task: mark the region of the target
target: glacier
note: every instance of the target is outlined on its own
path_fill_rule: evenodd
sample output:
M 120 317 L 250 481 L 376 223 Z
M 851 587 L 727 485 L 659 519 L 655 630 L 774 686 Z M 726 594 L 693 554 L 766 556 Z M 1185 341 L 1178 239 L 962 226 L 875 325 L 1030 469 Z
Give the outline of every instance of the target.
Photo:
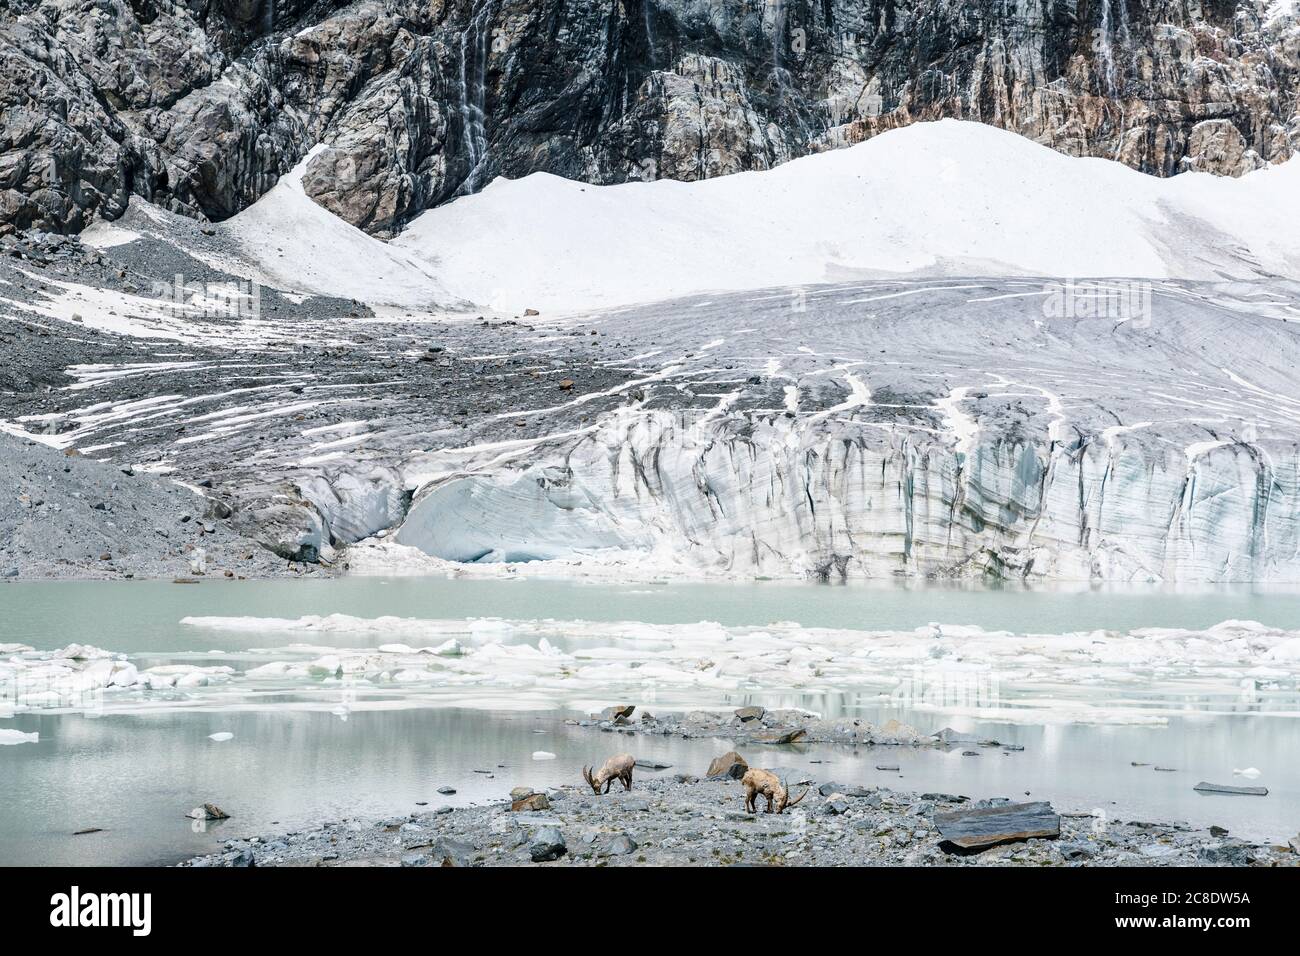
M 659 369 L 582 431 L 502 464 L 498 447 L 450 461 L 438 450 L 411 458 L 405 471 L 415 499 L 394 540 L 454 562 L 598 558 L 611 552 L 640 553 L 652 564 L 689 573 L 842 579 L 894 576 L 1165 582 L 1296 581 L 1300 576 L 1300 469 L 1290 327 L 1292 284 L 1274 285 L 1278 298 L 1263 298 L 1256 284 L 1162 283 L 1153 290 L 1152 314 L 1143 321 L 1044 318 L 1042 281 L 935 281 L 906 284 L 862 283 L 819 288 L 793 313 L 787 295 L 744 293 L 683 300 L 587 318 L 606 336 L 626 337 L 648 329 L 663 350 L 652 359 Z
M 1157 458 L 1137 443 L 987 441 L 962 454 L 934 440 L 869 434 L 851 425 L 812 429 L 778 418 L 700 426 L 689 413 L 660 412 L 637 417 L 611 416 L 593 436 L 556 455 L 556 462 L 494 478 L 466 477 L 440 483 L 417 500 L 396 540 L 451 561 L 528 560 L 597 554 L 604 548 L 641 548 L 703 572 L 765 576 L 805 575 L 825 580 L 898 575 L 1116 581 L 1294 581 L 1300 574 L 1300 460 L 1293 447 L 1275 451 L 1230 442 L 1191 457 L 1176 448 Z
M 0 401 L 0 432 L 177 481 L 201 496 L 204 513 L 295 565 L 362 572 L 539 573 L 773 577 L 1215 582 L 1300 581 L 1297 344 L 1299 159 L 1228 181 L 1198 172 L 1158 181 L 1105 160 L 1068 158 L 1002 130 L 947 120 L 884 133 L 859 146 L 719 180 L 590 186 L 540 174 L 494 184 L 425 214 L 391 244 L 373 238 L 311 202 L 295 170 L 251 208 L 207 229 L 139 200 L 114 224 L 86 229 L 76 261 L 0 260 L 0 308 L 31 345 L 29 376 L 51 386 Z M 189 290 L 228 281 L 259 284 L 255 316 Z M 183 301 L 144 294 L 141 278 L 159 273 L 186 291 Z M 97 570 L 99 549 L 77 559 Z M 34 529 L 22 546 L 43 547 Z

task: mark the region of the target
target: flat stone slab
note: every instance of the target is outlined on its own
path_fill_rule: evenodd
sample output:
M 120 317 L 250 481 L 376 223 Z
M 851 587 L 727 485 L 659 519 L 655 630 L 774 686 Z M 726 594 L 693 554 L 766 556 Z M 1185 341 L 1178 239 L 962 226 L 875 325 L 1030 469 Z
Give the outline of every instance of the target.
M 755 742 L 774 745 L 785 745 L 799 742 L 808 734 L 804 728 L 785 731 L 775 730 L 757 734 L 752 738 Z
M 1008 804 L 983 809 L 963 810 L 934 814 L 934 822 L 942 837 L 940 848 L 951 853 L 975 853 L 1003 844 L 1038 838 L 1053 839 L 1060 837 L 1060 817 L 1047 801 L 1034 803 Z
M 944 746 L 973 745 L 993 747 L 1000 745 L 998 741 L 967 734 L 946 727 L 930 735 L 930 736 Z
M 877 793 L 877 788 L 845 784 L 834 782 L 827 782 L 819 786 L 819 793 L 823 796 L 829 796 L 835 794 L 851 798 L 861 798 L 873 796 Z
M 1194 788 L 1197 792 L 1243 795 L 1267 796 L 1269 791 L 1266 787 L 1244 786 L 1237 786 L 1213 783 L 1201 781 Z

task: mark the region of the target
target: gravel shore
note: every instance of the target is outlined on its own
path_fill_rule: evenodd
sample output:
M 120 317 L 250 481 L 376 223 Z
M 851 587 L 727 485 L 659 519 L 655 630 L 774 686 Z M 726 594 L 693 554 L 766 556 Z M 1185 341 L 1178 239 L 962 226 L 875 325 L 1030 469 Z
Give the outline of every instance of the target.
M 946 850 L 935 815 L 1002 805 L 1006 799 L 969 800 L 963 795 L 919 793 L 809 781 L 810 791 L 800 805 L 781 814 L 744 812 L 744 786 L 736 779 L 706 780 L 677 776 L 634 779 L 633 789 L 597 796 L 574 785 L 521 801 L 541 809 L 511 809 L 519 800 L 465 808 L 426 810 L 383 820 L 339 820 L 307 830 L 227 841 L 221 853 L 185 861 L 182 866 L 534 866 L 714 866 L 718 865 L 1095 866 L 1297 866 L 1300 858 L 1293 848 L 1258 845 L 1172 823 L 1103 821 L 1086 814 L 1061 816 L 1059 838 L 1009 843 L 970 855 Z

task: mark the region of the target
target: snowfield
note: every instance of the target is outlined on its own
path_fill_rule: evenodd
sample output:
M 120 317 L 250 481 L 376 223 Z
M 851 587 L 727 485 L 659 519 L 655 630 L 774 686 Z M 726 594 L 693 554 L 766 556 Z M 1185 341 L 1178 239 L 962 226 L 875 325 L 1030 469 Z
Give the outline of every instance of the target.
M 887 277 L 985 276 L 1126 277 L 1195 279 L 1258 278 L 1300 274 L 1295 225 L 1300 219 L 1300 160 L 1256 172 L 1236 180 L 1195 173 L 1159 180 L 1110 161 L 1067 157 L 1015 134 L 975 123 L 946 120 L 889 131 L 859 145 L 789 162 L 774 169 L 691 183 L 664 181 L 599 187 L 538 173 L 515 181 L 498 179 L 481 192 L 422 214 L 392 245 L 426 261 L 453 295 L 499 310 L 575 310 L 651 301 L 694 293 Z
M 498 178 L 480 192 L 423 213 L 392 243 L 371 237 L 318 205 L 302 190 L 301 175 L 320 145 L 258 202 L 212 229 L 223 252 L 183 235 L 193 224 L 136 198 L 123 222 L 88 227 L 82 240 L 103 250 L 125 245 L 143 234 L 174 241 L 190 255 L 216 268 L 293 293 L 329 296 L 409 310 L 573 313 L 703 293 L 901 277 L 1118 277 L 1206 280 L 1278 278 L 1300 275 L 1300 251 L 1294 225 L 1300 218 L 1300 158 L 1232 180 L 1196 172 L 1160 180 L 1107 160 L 1071 158 L 1010 132 L 976 123 L 946 120 L 888 131 L 855 146 L 795 160 L 773 169 L 695 182 L 660 181 L 597 187 L 539 172 L 517 180 Z

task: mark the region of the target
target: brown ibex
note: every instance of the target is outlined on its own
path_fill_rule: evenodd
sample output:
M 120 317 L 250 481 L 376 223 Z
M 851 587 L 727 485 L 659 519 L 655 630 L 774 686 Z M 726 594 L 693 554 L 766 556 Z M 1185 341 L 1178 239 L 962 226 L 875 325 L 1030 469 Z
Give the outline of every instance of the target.
M 602 785 L 607 794 L 614 779 L 619 779 L 627 790 L 632 790 L 632 774 L 635 763 L 635 758 L 628 754 L 618 754 L 607 759 L 600 769 L 593 774 L 590 767 L 583 766 L 583 777 L 596 794 L 600 794 Z
M 807 795 L 807 788 L 793 802 L 789 798 L 789 792 L 778 776 L 770 771 L 759 769 L 750 769 L 744 775 L 741 782 L 746 788 L 745 806 L 748 813 L 756 813 L 755 801 L 759 796 L 766 797 L 767 813 L 781 813 L 787 808 L 797 804 Z

